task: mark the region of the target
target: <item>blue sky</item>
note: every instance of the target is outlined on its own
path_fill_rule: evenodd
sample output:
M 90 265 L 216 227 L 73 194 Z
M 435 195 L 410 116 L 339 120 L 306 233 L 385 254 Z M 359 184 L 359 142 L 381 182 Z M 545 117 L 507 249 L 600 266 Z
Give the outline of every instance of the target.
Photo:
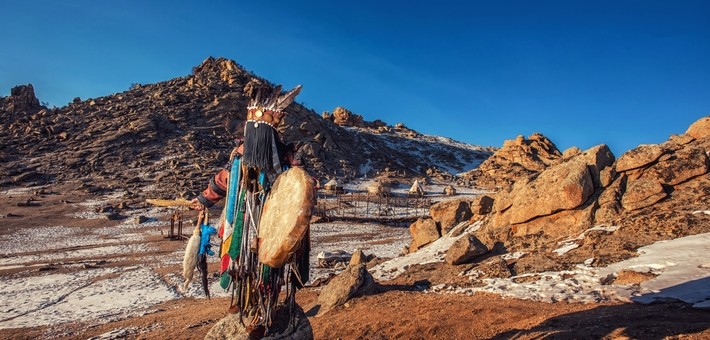
M 32 83 L 40 100 L 61 107 L 77 96 L 84 99 L 124 91 L 133 83 L 153 83 L 189 74 L 192 68 L 209 56 L 231 58 L 257 74 L 286 87 L 302 84 L 304 88 L 298 100 L 320 113 L 343 105 L 368 120 L 381 119 L 390 124 L 403 123 L 420 132 L 445 136 L 473 144 L 501 146 L 504 140 L 541 131 L 563 150 L 574 145 L 583 149 L 606 142 L 617 156 L 642 143 L 662 143 L 672 134 L 683 133 L 692 122 L 710 113 L 710 1 L 345 1 L 55 1 L 4 1 L 0 15 L 3 48 L 0 57 L 0 95 L 7 95 L 14 85 Z

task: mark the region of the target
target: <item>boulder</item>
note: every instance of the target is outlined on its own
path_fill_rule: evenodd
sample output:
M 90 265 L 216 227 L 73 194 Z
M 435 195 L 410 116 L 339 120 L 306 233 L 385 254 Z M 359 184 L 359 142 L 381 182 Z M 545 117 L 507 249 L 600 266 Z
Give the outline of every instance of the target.
M 349 266 L 351 267 L 356 266 L 363 265 L 367 263 L 367 257 L 360 249 L 356 249 L 353 253 L 350 259 Z
M 613 167 L 608 167 L 599 172 L 599 183 L 601 187 L 607 187 L 614 180 L 617 175 L 617 173 Z
M 471 262 L 478 257 L 489 252 L 489 249 L 477 238 L 473 235 L 465 235 L 456 240 L 447 251 L 445 258 L 446 262 L 453 265 L 457 265 Z
M 701 118 L 695 122 L 687 129 L 686 134 L 691 136 L 697 139 L 704 139 L 710 137 L 710 115 L 705 117 Z
M 690 143 L 697 139 L 688 134 L 683 134 L 677 135 L 673 134 L 675 135 L 671 135 L 668 141 L 668 143 L 670 143 L 682 146 Z
M 335 307 L 343 304 L 356 294 L 366 280 L 367 272 L 365 266 L 349 266 L 342 272 L 329 281 L 327 286 L 324 287 L 318 297 L 318 304 L 320 305 L 319 314 L 325 313 Z
M 549 239 L 559 239 L 578 235 L 585 230 L 591 227 L 594 215 L 594 204 L 588 204 L 586 206 L 568 210 L 563 210 L 550 215 L 538 217 L 526 222 L 517 224 L 512 224 L 511 229 L 513 236 L 526 238 L 530 235 L 542 235 Z
M 606 145 L 602 144 L 591 148 L 564 162 L 550 167 L 532 180 L 522 180 L 515 183 L 510 191 L 503 191 L 499 192 L 493 205 L 494 215 L 490 222 L 497 226 L 501 226 L 525 223 L 539 217 L 552 215 L 562 211 L 575 209 L 582 206 L 591 197 L 595 190 L 601 188 L 600 173 L 613 164 L 614 156 Z M 587 223 L 588 219 L 586 217 L 580 222 Z M 552 221 L 560 217 L 551 217 Z M 526 230 L 523 226 L 520 230 Z
M 658 160 L 661 156 L 667 152 L 667 150 L 659 145 L 655 144 L 651 145 L 641 145 L 625 153 L 618 159 L 614 165 L 617 172 L 623 172 L 639 168 L 644 167 Z
M 606 144 L 600 144 L 589 149 L 577 156 L 579 161 L 585 162 L 589 168 L 592 179 L 594 182 L 595 188 L 603 187 L 600 177 L 603 170 L 611 168 L 615 161 L 615 157 Z
M 607 186 L 597 199 L 597 208 L 594 214 L 594 224 L 611 224 L 617 218 L 621 208 L 622 188 L 625 188 L 627 179 L 625 175 L 622 175 Z
M 472 214 L 477 215 L 484 215 L 490 213 L 492 210 L 494 201 L 492 197 L 485 195 L 480 195 L 475 198 L 471 203 L 471 210 Z
M 551 167 L 544 171 L 536 178 L 529 182 L 516 183 L 511 191 L 496 197 L 495 209 L 504 216 L 497 216 L 495 220 L 499 224 L 519 224 L 541 216 L 550 215 L 559 211 L 575 209 L 585 203 L 594 192 L 596 187 L 600 186 L 599 172 L 613 163 L 613 156 L 606 145 L 598 145 L 564 162 Z M 510 204 L 510 208 L 502 209 L 506 204 Z
M 567 162 L 551 168 L 541 174 L 533 181 L 518 191 L 511 194 L 515 197 L 511 211 L 511 224 L 524 222 L 540 216 L 549 215 L 557 211 L 573 209 L 583 204 L 594 191 L 593 182 L 591 175 L 585 163 L 579 162 Z
M 313 339 L 313 334 L 312 327 L 304 311 L 299 305 L 295 305 L 295 317 L 293 321 L 290 320 L 288 308 L 286 305 L 280 305 L 275 311 L 272 317 L 272 324 L 269 330 L 269 336 L 259 338 L 262 339 Z M 254 339 L 250 335 L 246 327 L 242 325 L 239 314 L 229 314 L 214 325 L 208 332 L 205 337 L 206 340 L 243 340 Z M 248 319 L 243 321 L 247 323 Z
M 439 226 L 442 234 L 445 234 L 455 226 L 461 222 L 469 220 L 472 216 L 470 202 L 462 199 L 456 199 L 454 200 L 444 201 L 432 205 L 430 209 L 430 214 L 432 218 Z
M 621 202 L 624 209 L 629 210 L 636 210 L 650 206 L 663 199 L 668 196 L 662 185 L 659 181 L 650 179 L 637 179 L 639 180 L 630 181 L 627 186 L 626 190 L 623 195 Z
M 657 179 L 660 183 L 673 186 L 680 184 L 690 179 L 707 173 L 710 168 L 710 161 L 704 149 L 696 147 L 687 147 L 676 151 L 669 155 L 668 159 L 663 159 L 649 168 L 643 173 L 642 177 L 645 178 Z
M 410 253 L 419 249 L 423 246 L 428 244 L 436 240 L 441 237 L 441 233 L 439 228 L 434 220 L 430 218 L 421 218 L 412 224 L 411 224 L 409 229 L 412 237 L 412 241 L 410 245 L 409 249 Z
M 353 113 L 349 110 L 345 108 L 341 107 L 336 107 L 333 111 L 332 115 L 334 123 L 338 125 L 343 126 L 364 127 L 365 125 L 362 116 Z

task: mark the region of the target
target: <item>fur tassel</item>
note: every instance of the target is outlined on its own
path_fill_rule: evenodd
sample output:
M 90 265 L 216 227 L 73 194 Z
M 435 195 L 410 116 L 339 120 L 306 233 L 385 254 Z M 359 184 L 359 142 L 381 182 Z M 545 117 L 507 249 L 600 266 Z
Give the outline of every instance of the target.
M 193 278 L 194 270 L 197 265 L 198 255 L 200 244 L 200 228 L 196 227 L 193 231 L 193 233 L 188 242 L 185 252 L 183 262 L 183 276 L 185 280 L 182 287 L 183 293 L 186 293 L 190 283 Z

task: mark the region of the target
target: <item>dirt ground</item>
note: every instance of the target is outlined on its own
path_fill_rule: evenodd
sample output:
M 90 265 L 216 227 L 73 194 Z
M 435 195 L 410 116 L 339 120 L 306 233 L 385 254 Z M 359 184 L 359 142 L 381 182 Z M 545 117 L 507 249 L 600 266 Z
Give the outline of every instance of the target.
M 490 294 L 477 294 L 473 296 L 431 294 L 401 290 L 407 287 L 391 287 L 390 291 L 353 300 L 346 305 L 317 317 L 313 316 L 313 307 L 317 298 L 317 288 L 308 288 L 298 293 L 297 300 L 307 312 L 316 339 L 558 339 L 710 339 L 710 314 L 675 303 L 650 305 L 624 304 L 592 304 L 544 303 L 515 299 L 506 299 Z M 37 328 L 0 330 L 0 337 L 4 339 L 32 339 L 43 338 L 70 339 L 89 338 L 122 328 L 122 333 L 112 333 L 117 338 L 160 339 L 200 339 L 226 312 L 227 298 L 216 299 L 187 299 L 168 302 L 155 307 L 156 312 L 140 317 L 109 323 L 96 322 L 68 324 Z
M 375 294 L 354 299 L 342 306 L 316 317 L 319 287 L 308 287 L 298 292 L 297 301 L 308 314 L 316 339 L 603 339 L 710 339 L 710 312 L 694 309 L 680 303 L 670 303 L 649 305 L 629 304 L 603 304 L 547 303 L 505 298 L 491 294 L 480 294 L 471 295 L 430 293 L 419 291 L 411 278 L 404 277 L 397 281 L 381 282 L 382 288 Z M 104 339 L 125 338 L 152 339 L 202 339 L 210 328 L 227 313 L 228 298 L 182 298 L 154 306 L 143 316 L 108 322 L 100 320 L 18 329 L 0 329 L 0 339 L 83 339 L 99 336 Z M 77 202 L 93 196 L 65 187 L 49 193 L 29 193 L 15 196 L 0 203 L 1 222 L 0 235 L 10 233 L 16 228 L 30 228 L 37 225 L 60 225 L 69 223 L 66 216 L 71 202 Z M 70 219 L 75 227 L 93 228 L 98 221 Z M 155 238 L 162 251 L 172 251 L 178 243 Z M 27 207 L 17 205 L 26 201 L 32 195 L 38 204 Z M 0 271 L 1 276 L 14 275 L 18 269 Z M 167 271 L 180 268 L 163 268 Z

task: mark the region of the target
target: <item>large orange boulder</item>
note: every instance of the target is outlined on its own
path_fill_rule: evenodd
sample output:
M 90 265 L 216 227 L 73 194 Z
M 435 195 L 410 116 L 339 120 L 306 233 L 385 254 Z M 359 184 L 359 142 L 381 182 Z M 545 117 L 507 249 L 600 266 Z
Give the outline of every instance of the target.
M 439 226 L 442 234 L 446 233 L 461 222 L 469 220 L 472 216 L 471 207 L 470 202 L 462 199 L 456 199 L 454 200 L 443 201 L 433 205 L 430 208 L 430 214 L 432 218 Z
M 600 185 L 599 172 L 613 163 L 614 157 L 606 145 L 599 145 L 573 157 L 565 162 L 551 167 L 544 171 L 536 178 L 529 182 L 522 181 L 514 185 L 512 190 L 507 193 L 503 192 L 499 194 L 494 205 L 498 215 L 495 219 L 496 223 L 503 224 L 517 224 L 529 221 L 537 217 L 549 215 L 560 211 L 574 209 L 585 203 Z
M 441 233 L 439 228 L 434 220 L 430 218 L 421 218 L 409 226 L 410 233 L 412 237 L 412 241 L 408 250 L 411 252 L 415 251 L 428 244 L 435 241 L 441 237 Z
M 687 129 L 686 134 L 691 136 L 697 139 L 702 139 L 710 137 L 710 115 L 705 117 L 701 118 L 695 122 Z

